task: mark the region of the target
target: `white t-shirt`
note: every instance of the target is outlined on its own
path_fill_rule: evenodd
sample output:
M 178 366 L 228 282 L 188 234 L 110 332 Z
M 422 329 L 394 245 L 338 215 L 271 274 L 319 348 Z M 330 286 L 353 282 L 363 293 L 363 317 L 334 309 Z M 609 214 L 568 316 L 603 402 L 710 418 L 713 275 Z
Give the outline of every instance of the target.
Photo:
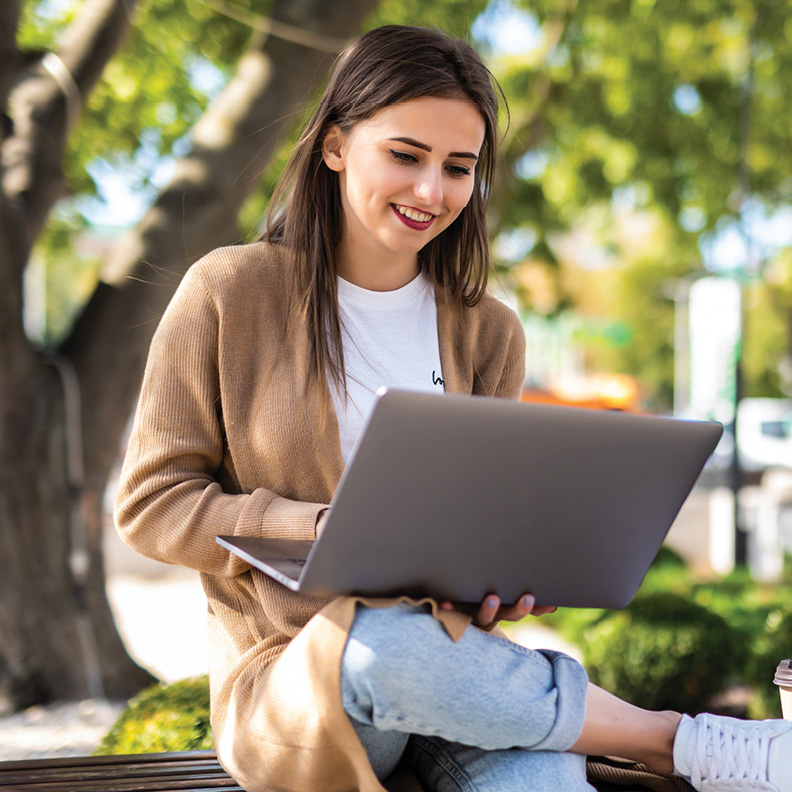
M 428 278 L 422 273 L 401 289 L 383 292 L 368 291 L 338 277 L 338 295 L 348 398 L 345 404 L 332 386 L 331 391 L 339 425 L 342 454 L 346 462 L 365 420 L 373 408 L 377 390 L 383 386 L 420 391 L 443 391 L 444 387 L 440 360 L 434 287 Z

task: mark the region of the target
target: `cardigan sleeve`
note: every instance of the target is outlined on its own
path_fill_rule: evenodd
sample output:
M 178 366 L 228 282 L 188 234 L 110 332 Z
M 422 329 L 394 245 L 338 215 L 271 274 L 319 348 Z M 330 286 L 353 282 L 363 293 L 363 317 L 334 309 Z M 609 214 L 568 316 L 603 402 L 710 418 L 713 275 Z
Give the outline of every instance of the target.
M 187 272 L 155 332 L 148 358 L 135 419 L 124 460 L 115 505 L 115 523 L 124 541 L 140 553 L 164 562 L 186 566 L 208 573 L 230 576 L 246 571 L 251 566 L 215 543 L 216 535 L 224 534 L 314 539 L 317 514 L 327 505 L 289 500 L 261 487 L 249 493 L 226 492 L 219 480 L 226 450 L 222 421 L 218 350 L 219 316 L 215 303 L 202 282 L 199 268 L 194 266 Z

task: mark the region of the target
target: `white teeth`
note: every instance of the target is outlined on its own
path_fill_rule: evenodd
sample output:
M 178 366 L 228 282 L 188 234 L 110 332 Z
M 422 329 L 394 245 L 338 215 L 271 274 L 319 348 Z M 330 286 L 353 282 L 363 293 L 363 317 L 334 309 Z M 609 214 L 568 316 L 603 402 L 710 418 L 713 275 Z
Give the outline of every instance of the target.
M 433 218 L 432 214 L 423 213 L 410 208 L 397 205 L 394 205 L 399 213 L 417 222 L 427 222 Z

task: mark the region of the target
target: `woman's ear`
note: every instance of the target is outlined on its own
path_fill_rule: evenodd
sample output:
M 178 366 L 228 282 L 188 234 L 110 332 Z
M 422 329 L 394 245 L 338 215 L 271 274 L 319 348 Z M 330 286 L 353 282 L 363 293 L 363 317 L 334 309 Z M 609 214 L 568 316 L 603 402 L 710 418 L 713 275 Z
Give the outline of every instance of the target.
M 344 143 L 344 135 L 338 126 L 332 126 L 328 131 L 323 140 L 322 145 L 322 156 L 325 163 L 331 170 L 339 172 L 345 169 L 343 145 Z

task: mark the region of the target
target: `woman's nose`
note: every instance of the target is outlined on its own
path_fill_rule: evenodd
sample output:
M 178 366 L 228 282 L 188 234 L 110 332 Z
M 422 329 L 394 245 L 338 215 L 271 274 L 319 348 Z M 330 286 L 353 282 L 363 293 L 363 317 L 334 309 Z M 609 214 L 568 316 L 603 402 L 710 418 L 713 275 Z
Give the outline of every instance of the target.
M 440 203 L 443 196 L 441 175 L 433 171 L 425 171 L 414 187 L 414 195 L 427 205 L 434 205 Z

